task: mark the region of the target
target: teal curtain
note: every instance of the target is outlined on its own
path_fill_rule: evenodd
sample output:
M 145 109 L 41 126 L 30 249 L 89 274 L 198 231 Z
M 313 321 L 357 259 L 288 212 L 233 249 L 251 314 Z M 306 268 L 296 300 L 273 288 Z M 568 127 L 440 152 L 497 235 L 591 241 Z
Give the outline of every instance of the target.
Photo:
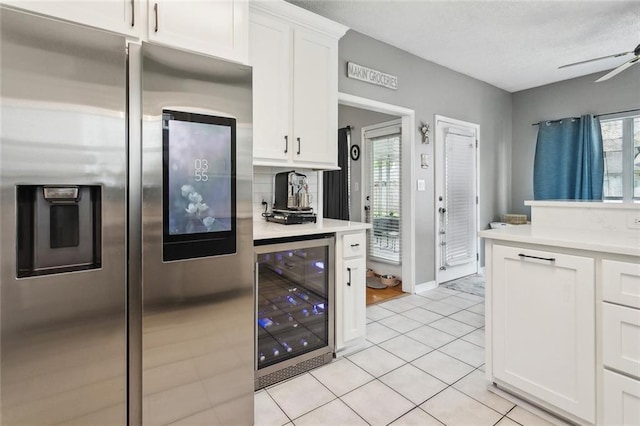
M 604 161 L 602 136 L 599 119 L 586 114 L 579 118 L 570 118 L 554 121 L 540 122 L 539 126 L 534 163 L 534 200 L 602 200 L 603 194 Z

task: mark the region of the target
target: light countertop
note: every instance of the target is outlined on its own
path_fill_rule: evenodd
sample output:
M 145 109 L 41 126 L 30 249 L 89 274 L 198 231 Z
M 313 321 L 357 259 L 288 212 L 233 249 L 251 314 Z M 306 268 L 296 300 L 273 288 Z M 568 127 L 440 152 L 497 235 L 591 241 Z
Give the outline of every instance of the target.
M 533 230 L 531 225 L 520 225 L 497 229 L 485 230 L 478 233 L 480 237 L 489 239 L 536 244 L 618 254 L 640 256 L 640 234 L 633 232 L 588 231 L 571 229 L 553 228 L 542 230 Z
M 561 207 L 581 209 L 615 209 L 636 210 L 640 210 L 640 202 L 605 201 L 593 200 L 529 200 L 524 202 L 525 206 L 540 207 Z
M 263 220 L 253 222 L 253 232 L 254 240 L 259 240 L 288 237 L 329 233 L 359 231 L 371 228 L 372 224 L 358 222 L 346 221 L 331 219 L 324 219 L 318 218 L 317 223 L 313 223 L 284 225 Z

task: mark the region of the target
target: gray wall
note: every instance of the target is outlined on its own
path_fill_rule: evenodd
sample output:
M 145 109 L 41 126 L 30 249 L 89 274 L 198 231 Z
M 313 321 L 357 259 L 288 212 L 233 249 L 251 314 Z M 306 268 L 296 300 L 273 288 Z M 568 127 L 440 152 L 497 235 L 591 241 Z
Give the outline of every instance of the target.
M 510 191 L 509 183 L 510 179 L 511 100 L 511 94 L 488 84 L 419 58 L 397 48 L 350 30 L 339 42 L 339 91 L 415 110 L 417 126 L 422 121 L 429 123 L 434 130 L 434 114 L 480 124 L 480 222 L 482 228 L 508 210 Z M 420 135 L 416 127 L 416 156 L 415 160 L 416 179 L 426 179 L 427 191 L 416 193 L 416 285 L 433 280 L 435 276 L 434 197 L 434 168 L 420 169 L 419 154 L 428 153 L 432 165 L 434 132 L 431 132 L 431 143 L 427 145 L 422 144 Z M 399 82 L 397 91 L 346 78 L 347 61 L 353 62 L 397 76 Z M 415 190 L 415 181 L 406 184 L 406 191 Z
M 512 175 L 511 212 L 530 214 L 530 209 L 524 206 L 524 201 L 533 199 L 533 163 L 538 127 L 531 124 L 541 121 L 588 114 L 600 114 L 640 108 L 640 66 L 635 66 L 602 83 L 593 82 L 605 73 L 599 73 L 518 92 L 512 94 L 513 104 Z
M 351 126 L 351 145 L 358 145 L 361 149 L 361 156 L 356 162 L 350 159 L 351 179 L 351 220 L 356 221 L 364 221 L 364 217 L 362 217 L 361 192 L 362 186 L 361 177 L 363 160 L 364 161 L 362 148 L 361 133 L 362 128 L 367 126 L 397 119 L 399 117 L 342 105 L 339 105 L 338 122 L 340 128 Z

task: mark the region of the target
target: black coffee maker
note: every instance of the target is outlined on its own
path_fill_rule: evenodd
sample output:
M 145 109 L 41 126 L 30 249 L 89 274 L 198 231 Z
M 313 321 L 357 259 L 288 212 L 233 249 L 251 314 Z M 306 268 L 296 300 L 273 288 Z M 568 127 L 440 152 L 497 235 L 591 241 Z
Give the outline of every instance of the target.
M 275 176 L 275 183 L 274 187 L 275 191 L 274 211 L 306 211 L 311 210 L 310 201 L 310 196 L 308 192 L 308 185 L 307 176 L 293 171 L 277 173 Z

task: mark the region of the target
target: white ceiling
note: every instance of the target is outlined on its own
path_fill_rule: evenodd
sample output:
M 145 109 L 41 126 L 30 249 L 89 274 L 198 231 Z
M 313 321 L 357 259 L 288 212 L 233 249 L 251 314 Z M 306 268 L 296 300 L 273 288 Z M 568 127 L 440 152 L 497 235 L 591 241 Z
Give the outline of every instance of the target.
M 561 65 L 632 50 L 640 43 L 640 1 L 554 1 L 511 0 L 507 1 L 478 1 L 320 0 L 287 0 L 297 5 L 345 25 L 359 32 L 446 67 L 512 92 L 612 69 L 626 61 L 633 56 L 608 59 L 558 70 Z

